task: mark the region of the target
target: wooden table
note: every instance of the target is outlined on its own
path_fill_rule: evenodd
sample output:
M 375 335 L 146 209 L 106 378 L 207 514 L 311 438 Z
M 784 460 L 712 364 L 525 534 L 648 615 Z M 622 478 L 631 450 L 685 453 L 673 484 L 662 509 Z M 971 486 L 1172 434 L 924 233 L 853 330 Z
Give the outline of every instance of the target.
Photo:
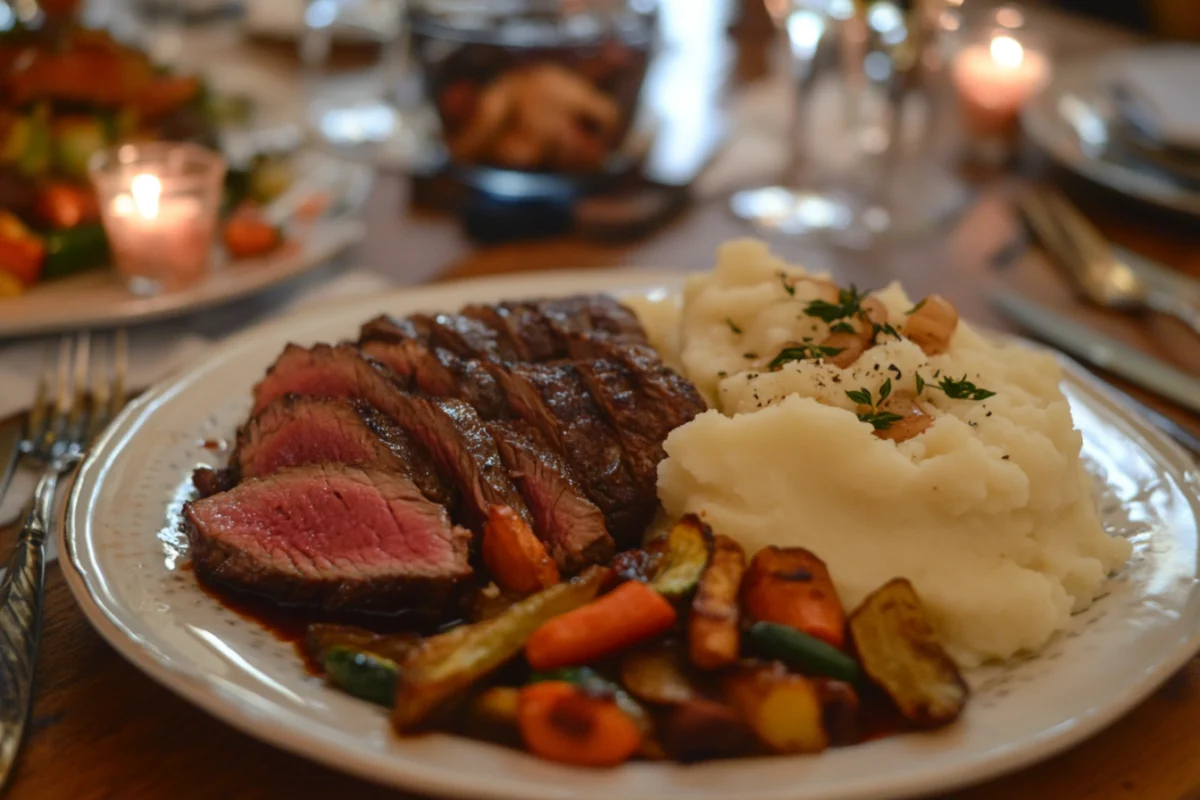
M 195 709 L 130 666 L 98 637 L 75 606 L 56 564 L 49 568 L 45 631 L 31 734 L 9 797 L 13 800 L 56 798 L 133 798 L 392 797 L 397 795 L 286 754 L 242 734 Z M 1011 327 L 985 303 L 988 287 L 1006 282 L 1102 330 L 1200 373 L 1200 348 L 1170 321 L 1125 318 L 1080 307 L 1054 272 L 1034 253 L 1001 273 L 989 264 L 993 253 L 1012 238 L 1016 226 L 1004 198 L 1016 182 L 1007 178 L 980 185 L 978 198 L 948 234 L 924 243 L 834 258 L 805 242 L 780 242 L 781 254 L 804 263 L 832 263 L 839 279 L 870 287 L 900 278 L 916 297 L 934 289 L 952 300 L 966 317 L 1002 330 Z M 621 246 L 566 240 L 472 250 L 451 219 L 407 215 L 405 182 L 389 177 L 381 181 L 369 209 L 370 234 L 360 258 L 402 282 L 415 283 L 565 267 L 668 266 L 697 270 L 710 267 L 717 242 L 749 232 L 716 200 L 696 208 L 650 240 Z M 1131 714 L 1083 745 L 1019 773 L 947 796 L 964 800 L 1005 800 L 1016 797 L 1061 800 L 1181 800 L 1200 798 L 1200 749 L 1195 731 L 1200 723 L 1200 659 L 1191 662 Z M 1098 202 L 1089 206 L 1114 238 L 1195 275 L 1200 275 L 1196 235 L 1118 203 Z M 1121 41 L 1121 33 L 1074 24 L 1062 30 L 1080 46 L 1096 47 Z M 1198 420 L 1133 389 L 1129 391 L 1200 432 Z M 0 533 L 0 550 L 6 550 L 15 532 Z

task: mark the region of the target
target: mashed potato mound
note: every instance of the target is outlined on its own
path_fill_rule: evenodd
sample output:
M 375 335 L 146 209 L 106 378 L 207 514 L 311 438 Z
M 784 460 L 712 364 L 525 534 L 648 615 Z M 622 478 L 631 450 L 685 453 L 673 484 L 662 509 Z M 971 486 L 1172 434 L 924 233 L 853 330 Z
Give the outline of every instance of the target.
M 681 307 L 666 301 L 638 304 L 653 340 L 704 393 L 714 408 L 672 432 L 666 443 L 667 458 L 659 467 L 659 497 L 670 515 L 699 512 L 715 530 L 740 540 L 749 556 L 766 545 L 803 546 L 825 559 L 848 610 L 893 576 L 907 576 L 915 585 L 947 650 L 964 667 L 1038 648 L 1097 596 L 1108 574 L 1128 560 L 1130 543 L 1104 534 L 1092 502 L 1091 480 L 1080 460 L 1081 439 L 1059 386 L 1060 369 L 1052 357 L 1017 346 L 992 344 L 960 321 L 947 353 L 928 357 L 914 342 L 886 335 L 845 370 L 819 358 L 790 362 L 771 372 L 766 365 L 788 342 L 822 341 L 830 325 L 804 312 L 821 287 L 802 270 L 784 265 L 757 242 L 739 241 L 722 247 L 715 271 L 689 280 Z M 918 395 L 934 422 L 925 432 L 899 444 L 876 437 L 871 424 L 860 420 L 846 390 L 868 389 L 875 397 L 888 379 L 893 391 L 918 392 L 917 375 L 925 382 Z M 889 321 L 900 328 L 914 303 L 895 285 L 875 294 L 888 309 Z M 981 400 L 953 399 L 936 386 L 946 376 L 969 381 L 996 394 Z

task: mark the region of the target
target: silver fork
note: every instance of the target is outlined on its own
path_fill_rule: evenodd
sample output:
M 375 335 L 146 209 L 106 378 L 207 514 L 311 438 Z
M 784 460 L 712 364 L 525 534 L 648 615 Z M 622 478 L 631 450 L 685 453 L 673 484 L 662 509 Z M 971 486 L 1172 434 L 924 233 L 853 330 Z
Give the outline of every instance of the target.
M 1200 336 L 1200 310 L 1183 297 L 1149 286 L 1138 272 L 1116 256 L 1111 245 L 1078 208 L 1059 191 L 1042 187 L 1029 189 L 1020 195 L 1018 201 L 1019 208 L 1037 236 L 1068 274 L 1079 291 L 1091 302 L 1101 307 L 1129 311 L 1153 311 L 1175 317 Z
M 23 454 L 44 467 L 0 589 L 0 791 L 8 783 L 23 739 L 31 705 L 34 672 L 40 640 L 46 539 L 52 525 L 58 481 L 80 462 L 87 448 L 124 404 L 127 342 L 125 331 L 120 329 L 108 337 L 95 337 L 88 332 L 62 337 L 57 347 L 48 349 L 34 404 L 28 419 L 21 447 Z

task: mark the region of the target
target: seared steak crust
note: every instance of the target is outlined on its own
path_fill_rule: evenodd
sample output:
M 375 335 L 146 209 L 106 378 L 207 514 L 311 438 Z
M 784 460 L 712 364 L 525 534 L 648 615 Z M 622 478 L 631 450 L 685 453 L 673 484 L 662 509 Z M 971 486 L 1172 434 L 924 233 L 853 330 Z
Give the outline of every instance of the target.
M 590 563 L 604 563 L 613 553 L 615 545 L 607 530 L 604 516 L 576 482 L 564 460 L 533 427 L 519 420 L 488 423 L 487 427 L 497 445 L 501 458 L 521 493 L 533 518 L 533 529 L 545 543 L 550 554 L 561 570 L 570 573 Z

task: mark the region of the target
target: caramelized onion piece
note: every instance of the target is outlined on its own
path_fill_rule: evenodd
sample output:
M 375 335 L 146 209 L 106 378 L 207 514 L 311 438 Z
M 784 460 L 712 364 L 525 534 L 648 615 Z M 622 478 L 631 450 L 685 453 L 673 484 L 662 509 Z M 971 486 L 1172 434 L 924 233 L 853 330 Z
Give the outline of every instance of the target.
M 829 362 L 840 368 L 845 369 L 855 362 L 866 349 L 867 344 L 862 335 L 852 332 L 833 332 L 820 343 L 825 347 L 839 348 L 841 352 L 828 358 Z
M 897 392 L 889 397 L 882 408 L 903 418 L 884 429 L 874 431 L 874 435 L 879 438 L 899 443 L 915 437 L 929 428 L 933 423 L 933 418 L 911 392 Z
M 947 350 L 958 323 L 958 312 L 951 303 L 935 294 L 927 297 L 908 317 L 901 333 L 920 347 L 927 356 L 943 354 Z

